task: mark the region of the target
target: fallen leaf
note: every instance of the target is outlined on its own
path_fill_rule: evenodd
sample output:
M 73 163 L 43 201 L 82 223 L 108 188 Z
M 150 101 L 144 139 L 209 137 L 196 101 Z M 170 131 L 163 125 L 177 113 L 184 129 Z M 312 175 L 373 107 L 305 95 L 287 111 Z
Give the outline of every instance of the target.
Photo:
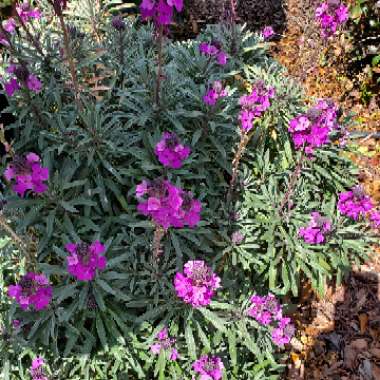
M 364 313 L 363 313 L 359 315 L 360 327 L 360 333 L 363 334 L 366 332 L 368 325 L 368 315 Z

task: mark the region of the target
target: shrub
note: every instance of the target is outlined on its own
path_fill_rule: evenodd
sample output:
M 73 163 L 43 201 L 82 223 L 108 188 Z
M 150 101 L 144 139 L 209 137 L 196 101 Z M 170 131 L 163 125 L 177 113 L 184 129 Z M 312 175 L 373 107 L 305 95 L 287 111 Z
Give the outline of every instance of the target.
M 10 183 L 4 194 L 6 202 L 1 218 L 2 225 L 17 244 L 18 251 L 7 250 L 1 257 L 3 326 L 11 350 L 1 349 L 5 377 L 26 378 L 40 370 L 49 378 L 153 378 L 188 379 L 201 374 L 214 378 L 243 379 L 276 379 L 283 367 L 281 346 L 288 343 L 295 330 L 276 296 L 298 293 L 300 279 L 307 277 L 321 293 L 327 278 L 341 277 L 351 264 L 364 258 L 370 238 L 362 233 L 367 232 L 366 211 L 361 211 L 359 190 L 353 190 L 352 207 L 358 207 L 358 222 L 340 214 L 336 206 L 338 194 L 353 186 L 356 171 L 338 144 L 350 118 L 339 121 L 338 108 L 326 101 L 307 111 L 300 87 L 289 79 L 281 66 L 268 56 L 263 39 L 239 26 L 211 25 L 195 41 L 171 42 L 164 36 L 166 20 L 154 17 L 155 25 L 112 18 L 99 7 L 95 15 L 91 1 L 79 14 L 76 2 L 64 15 L 61 1 L 52 6 L 45 4 L 42 18 L 25 16 L 25 26 L 18 26 L 19 33 L 3 33 L 8 49 L 4 55 L 3 82 L 13 84 L 8 108 L 18 119 L 10 126 L 17 134 L 8 158 L 3 159 L 4 174 Z M 323 235 L 314 245 L 305 243 L 298 231 L 303 227 Z M 312 211 L 320 211 L 321 217 L 309 223 Z M 305 142 L 299 145 L 294 131 L 300 132 Z M 329 229 L 320 224 L 324 216 L 329 220 Z M 36 291 L 47 298 L 36 303 Z M 322 138 L 312 139 L 315 129 Z

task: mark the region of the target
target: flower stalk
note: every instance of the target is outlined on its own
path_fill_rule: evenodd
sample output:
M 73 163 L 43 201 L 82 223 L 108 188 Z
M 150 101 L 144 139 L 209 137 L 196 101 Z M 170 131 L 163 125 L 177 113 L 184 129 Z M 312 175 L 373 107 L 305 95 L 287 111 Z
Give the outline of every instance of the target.
M 156 224 L 155 230 L 154 233 L 152 248 L 153 254 L 153 258 L 154 262 L 158 263 L 161 255 L 163 251 L 162 248 L 162 243 L 161 245 L 162 240 L 165 235 L 165 229 L 162 227 Z

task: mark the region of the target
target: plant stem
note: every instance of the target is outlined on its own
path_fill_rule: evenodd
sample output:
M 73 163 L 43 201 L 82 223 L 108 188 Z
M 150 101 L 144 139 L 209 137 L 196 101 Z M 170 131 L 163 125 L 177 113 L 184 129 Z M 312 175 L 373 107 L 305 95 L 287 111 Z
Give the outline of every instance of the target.
M 80 99 L 78 80 L 75 66 L 71 48 L 70 43 L 70 38 L 64 20 L 62 12 L 58 12 L 58 16 L 63 33 L 64 40 L 65 54 L 66 58 L 67 58 L 69 63 L 69 67 L 71 75 L 74 88 L 75 96 L 75 101 L 79 110 L 82 110 L 82 105 Z
M 162 253 L 161 241 L 165 234 L 165 229 L 158 225 L 157 224 L 154 232 L 153 243 L 152 245 L 153 249 L 153 260 L 157 263 L 159 260 Z
M 290 177 L 288 188 L 280 205 L 278 211 L 281 216 L 283 214 L 283 210 L 286 205 L 289 205 L 290 200 L 293 195 L 294 191 L 300 177 L 302 171 L 302 167 L 303 161 L 305 157 L 304 152 L 304 150 L 302 150 L 301 155 L 299 159 L 295 168 Z
M 162 71 L 162 60 L 163 40 L 163 25 L 160 25 L 159 29 L 158 42 L 158 66 L 156 82 L 155 95 L 155 103 L 157 108 L 161 107 L 160 106 L 160 93 L 161 89 Z
M 232 55 L 235 55 L 237 52 L 237 39 L 236 22 L 237 18 L 236 5 L 236 0 L 230 0 L 230 9 L 231 15 L 230 20 L 232 31 L 231 51 Z
M 250 139 L 250 136 L 245 132 L 241 131 L 241 139 L 236 153 L 232 162 L 232 177 L 231 177 L 229 189 L 227 195 L 227 205 L 229 205 L 232 199 L 233 192 L 235 187 L 238 175 L 238 171 L 241 158 L 245 151 L 247 145 Z

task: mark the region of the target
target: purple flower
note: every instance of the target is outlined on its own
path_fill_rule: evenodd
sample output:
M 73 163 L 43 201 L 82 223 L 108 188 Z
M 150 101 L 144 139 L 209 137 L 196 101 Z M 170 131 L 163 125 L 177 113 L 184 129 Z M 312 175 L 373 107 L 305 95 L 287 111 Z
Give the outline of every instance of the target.
M 263 81 L 259 81 L 254 84 L 252 91 L 249 95 L 245 95 L 240 98 L 239 103 L 241 107 L 241 111 L 239 115 L 239 119 L 241 124 L 241 128 L 244 133 L 249 132 L 253 127 L 253 121 L 257 118 L 261 117 L 264 112 L 269 108 L 271 104 L 269 100 L 275 96 L 275 92 L 274 87 L 266 88 Z
M 245 237 L 243 233 L 240 231 L 236 231 L 232 234 L 231 239 L 232 243 L 236 245 L 238 245 L 242 243 Z
M 279 322 L 278 327 L 273 329 L 272 332 L 272 339 L 275 344 L 279 346 L 281 346 L 289 343 L 295 332 L 295 328 L 293 324 L 291 324 L 291 322 L 290 318 L 283 317 Z
M 218 99 L 221 98 L 226 97 L 228 94 L 226 90 L 223 87 L 222 83 L 219 81 L 215 81 L 212 86 L 206 93 L 203 97 L 203 100 L 206 105 L 213 106 L 217 103 Z
M 160 163 L 167 167 L 177 169 L 181 167 L 183 163 L 189 156 L 191 152 L 190 148 L 181 144 L 180 141 L 175 133 L 164 132 L 161 140 L 157 144 L 155 148 L 155 153 Z
M 181 12 L 183 8 L 183 0 L 143 0 L 140 6 L 141 15 L 143 20 L 152 19 L 156 25 L 163 25 L 165 26 L 170 24 L 172 20 L 173 16 L 173 7 L 178 11 L 176 12 Z
M 32 375 L 32 380 L 48 380 L 48 377 L 46 377 L 42 368 L 45 363 L 42 357 L 37 357 L 32 360 L 32 365 L 30 369 L 31 377 Z
M 380 230 L 380 211 L 374 210 L 372 212 L 371 210 L 369 217 L 373 228 L 379 228 Z
M 200 43 L 199 48 L 200 53 L 204 55 L 206 55 L 210 57 L 215 57 L 216 61 L 219 65 L 226 65 L 228 60 L 228 56 L 225 52 L 220 49 L 219 44 L 211 44 L 203 42 L 204 43 Z
M 258 322 L 264 325 L 268 325 L 274 321 L 282 317 L 282 310 L 281 306 L 275 296 L 271 294 L 266 295 L 268 296 L 261 296 L 255 295 L 251 297 L 252 306 L 248 310 L 248 315 L 255 319 Z
M 41 167 L 40 158 L 36 153 L 29 153 L 24 157 L 16 156 L 13 161 L 9 164 L 4 172 L 4 177 L 9 181 L 15 180 L 12 189 L 22 197 L 24 196 L 26 191 L 30 190 L 34 193 L 44 193 L 47 189 L 47 185 L 43 183 L 43 182 L 48 180 L 49 176 L 48 168 Z
M 113 28 L 119 31 L 121 31 L 125 30 L 126 26 L 126 25 L 122 17 L 120 16 L 116 16 L 112 18 L 112 23 L 111 23 Z
M 222 379 L 224 367 L 222 361 L 219 357 L 215 356 L 207 355 L 203 355 L 197 360 L 193 363 L 192 367 L 195 372 L 200 375 L 199 380 L 218 380 Z
M 16 10 L 18 14 L 24 23 L 28 21 L 30 20 L 28 19 L 40 19 L 42 15 L 41 11 L 40 10 L 36 8 L 32 9 L 31 6 L 28 1 L 24 1 L 24 2 L 17 6 L 16 5 Z
M 265 26 L 262 32 L 262 34 L 264 38 L 264 39 L 268 39 L 274 35 L 275 33 L 272 27 L 273 26 Z
M 13 319 L 15 320 L 12 320 L 12 324 L 13 328 L 17 330 L 19 329 L 21 325 L 21 321 L 17 319 Z
M 182 228 L 186 225 L 193 227 L 199 223 L 200 219 L 201 205 L 200 201 L 193 199 L 192 194 L 174 186 L 167 180 L 158 179 L 150 182 L 144 181 L 136 187 L 136 194 L 140 202 L 137 207 L 138 211 L 144 215 L 151 217 L 155 223 L 166 229 L 170 227 L 178 228 Z
M 36 93 L 40 92 L 42 87 L 42 83 L 41 82 L 35 75 L 31 74 L 29 74 L 26 83 L 28 89 Z
M 373 204 L 370 197 L 365 194 L 361 186 L 355 186 L 352 190 L 345 192 L 339 194 L 338 208 L 341 214 L 348 216 L 348 217 L 357 221 L 359 218 L 364 217 L 366 213 L 372 210 Z
M 174 282 L 175 289 L 178 297 L 183 299 L 184 302 L 190 304 L 195 308 L 201 307 L 209 305 L 216 289 L 220 288 L 220 279 L 203 260 L 197 260 L 193 261 L 188 261 L 184 266 L 184 272 L 182 273 L 178 272 L 175 277 Z
M 348 7 L 339 1 L 329 1 L 321 3 L 316 9 L 315 14 L 315 18 L 320 24 L 322 37 L 327 38 L 335 34 L 339 26 L 346 22 L 349 16 Z
M 328 219 L 323 217 L 317 212 L 311 212 L 311 220 L 307 227 L 301 227 L 298 233 L 300 237 L 302 237 L 306 243 L 311 244 L 321 244 L 325 242 L 325 235 L 331 231 L 331 223 Z
M 97 269 L 104 270 L 106 266 L 107 261 L 105 257 L 101 255 L 105 252 L 105 246 L 97 240 L 90 245 L 83 242 L 76 244 L 72 243 L 66 244 L 65 248 L 70 254 L 67 258 L 68 272 L 79 280 L 82 281 L 90 281 L 94 279 Z
M 15 32 L 16 26 L 16 22 L 14 18 L 9 18 L 8 20 L 4 22 L 3 27 L 5 31 L 11 34 L 13 34 Z
M 177 348 L 173 347 L 177 339 L 169 337 L 167 327 L 165 327 L 157 334 L 156 339 L 157 341 L 153 344 L 150 347 L 151 352 L 157 355 L 159 355 L 162 350 L 167 351 L 165 352 L 170 352 L 169 356 L 169 360 L 175 361 L 178 357 L 178 353 Z
M 6 92 L 6 93 L 9 97 L 13 96 L 15 92 L 19 90 L 21 88 L 16 78 L 11 78 L 9 82 L 5 82 L 4 84 L 4 88 Z
M 47 307 L 50 302 L 52 298 L 52 288 L 49 284 L 48 279 L 44 276 L 46 275 L 29 272 L 21 278 L 18 284 L 9 286 L 8 291 L 9 296 L 16 299 L 20 306 L 23 310 L 27 310 L 30 306 L 34 306 L 35 310 L 41 310 Z
M 311 156 L 314 152 L 315 149 L 329 143 L 330 139 L 329 138 L 330 133 L 340 129 L 337 119 L 338 119 L 338 107 L 328 100 L 319 100 L 314 107 L 308 110 L 306 114 L 299 115 L 291 120 L 289 124 L 288 130 L 291 134 L 296 149 L 304 148 L 307 155 Z

